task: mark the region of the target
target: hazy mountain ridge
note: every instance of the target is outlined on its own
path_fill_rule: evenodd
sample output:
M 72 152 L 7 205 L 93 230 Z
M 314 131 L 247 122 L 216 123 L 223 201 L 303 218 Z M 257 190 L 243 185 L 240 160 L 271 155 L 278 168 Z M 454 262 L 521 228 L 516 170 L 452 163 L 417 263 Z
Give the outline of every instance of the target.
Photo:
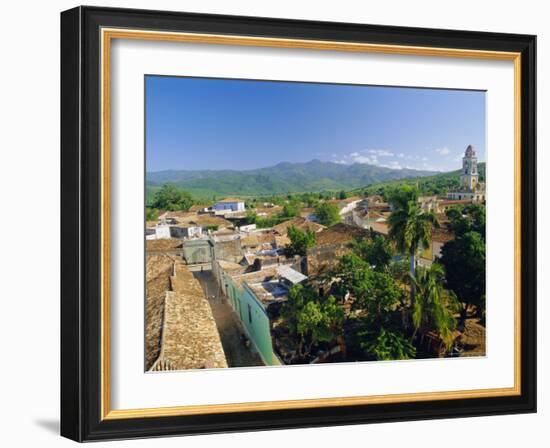
M 159 186 L 165 183 L 170 183 L 198 195 L 240 195 L 244 196 L 278 194 L 290 192 L 296 192 L 336 190 L 349 190 L 375 183 L 412 177 L 419 177 L 432 175 L 436 172 L 408 169 L 395 169 L 373 165 L 355 163 L 348 165 L 313 160 L 305 163 L 282 162 L 274 166 L 250 170 L 170 170 L 155 172 L 147 172 L 146 177 L 147 187 Z

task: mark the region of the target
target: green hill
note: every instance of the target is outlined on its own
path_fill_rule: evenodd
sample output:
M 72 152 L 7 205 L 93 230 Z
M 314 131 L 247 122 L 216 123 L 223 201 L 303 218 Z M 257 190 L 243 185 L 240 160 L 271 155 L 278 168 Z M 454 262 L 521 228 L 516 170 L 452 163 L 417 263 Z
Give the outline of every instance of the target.
M 427 176 L 387 181 L 369 185 L 365 187 L 353 190 L 353 193 L 371 195 L 384 195 L 388 189 L 392 189 L 401 185 L 417 185 L 421 194 L 443 194 L 450 190 L 458 188 L 460 184 L 460 178 L 461 170 L 454 171 Z M 478 164 L 479 180 L 485 183 L 486 173 L 486 164 L 483 162 Z
M 171 183 L 199 198 L 218 196 L 248 196 L 271 195 L 300 192 L 310 192 L 350 190 L 378 183 L 407 178 L 419 178 L 434 174 L 434 172 L 408 169 L 394 169 L 372 165 L 362 164 L 356 164 L 346 165 L 316 160 L 304 163 L 295 163 L 283 162 L 271 167 L 249 170 L 199 170 L 195 171 L 175 170 L 146 173 L 147 195 L 148 199 L 162 184 Z

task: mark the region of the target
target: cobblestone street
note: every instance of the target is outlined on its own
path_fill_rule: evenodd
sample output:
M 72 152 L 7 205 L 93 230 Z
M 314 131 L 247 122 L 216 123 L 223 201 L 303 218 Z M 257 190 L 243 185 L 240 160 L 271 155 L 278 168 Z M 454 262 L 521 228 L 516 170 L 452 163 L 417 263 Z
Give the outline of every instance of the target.
M 210 270 L 201 272 L 194 272 L 194 274 L 201 284 L 212 309 L 213 314 L 220 336 L 223 347 L 229 367 L 241 367 L 260 366 L 264 365 L 258 354 L 246 347 L 241 339 L 241 335 L 245 333 L 241 325 L 231 307 L 223 296 L 217 285 L 212 272 Z

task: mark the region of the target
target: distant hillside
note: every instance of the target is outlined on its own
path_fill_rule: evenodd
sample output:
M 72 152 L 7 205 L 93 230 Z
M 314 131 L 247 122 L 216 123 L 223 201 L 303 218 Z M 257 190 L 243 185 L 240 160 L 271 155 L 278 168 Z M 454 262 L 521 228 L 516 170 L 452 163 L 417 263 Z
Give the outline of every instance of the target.
M 461 170 L 459 170 L 427 176 L 386 181 L 370 185 L 363 188 L 355 189 L 353 193 L 365 193 L 368 195 L 383 195 L 388 189 L 392 189 L 400 185 L 417 185 L 422 194 L 443 194 L 450 190 L 459 187 Z M 485 183 L 486 167 L 485 161 L 478 164 L 479 180 Z
M 148 172 L 146 177 L 148 197 L 164 183 L 172 183 L 198 197 L 227 196 L 243 196 L 281 194 L 289 192 L 309 192 L 350 190 L 376 183 L 412 177 L 416 178 L 434 174 L 434 172 L 408 169 L 395 169 L 365 164 L 357 164 L 346 165 L 316 160 L 304 163 L 295 163 L 283 162 L 271 167 L 249 170 L 199 170 L 195 171 L 177 170 L 154 172 Z

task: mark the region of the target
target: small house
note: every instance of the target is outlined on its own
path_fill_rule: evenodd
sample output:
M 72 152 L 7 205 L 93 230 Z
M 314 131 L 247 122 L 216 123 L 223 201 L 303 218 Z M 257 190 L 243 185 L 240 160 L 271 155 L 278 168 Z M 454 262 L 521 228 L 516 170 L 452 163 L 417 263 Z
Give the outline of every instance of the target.
M 245 204 L 244 200 L 236 198 L 226 198 L 215 203 L 212 208 L 215 211 L 244 212 L 245 210 Z

